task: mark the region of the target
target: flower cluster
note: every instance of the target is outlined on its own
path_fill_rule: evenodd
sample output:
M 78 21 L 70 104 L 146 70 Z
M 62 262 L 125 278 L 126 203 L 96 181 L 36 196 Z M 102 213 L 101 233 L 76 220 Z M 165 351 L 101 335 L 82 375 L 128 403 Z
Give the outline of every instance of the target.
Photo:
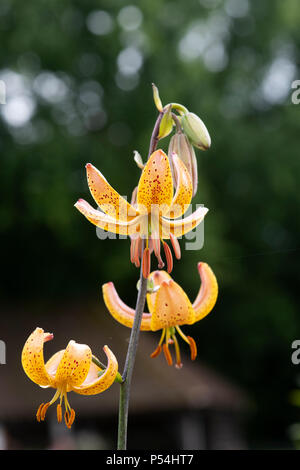
M 88 188 L 98 208 L 93 207 L 86 201 L 80 198 L 74 206 L 93 224 L 106 231 L 130 237 L 130 260 L 137 267 L 141 267 L 142 278 L 147 282 L 147 303 L 149 312 L 142 313 L 140 329 L 144 331 L 162 331 L 158 346 L 150 357 L 156 357 L 163 351 L 168 365 L 174 364 L 169 345 L 175 345 L 175 365 L 179 370 L 182 366 L 178 335 L 189 345 L 192 360 L 196 360 L 197 350 L 196 341 L 181 330 L 182 325 L 191 325 L 207 316 L 215 305 L 218 294 L 218 285 L 215 275 L 207 263 L 199 262 L 198 267 L 201 284 L 198 294 L 193 304 L 179 285 L 170 276 L 173 266 L 173 257 L 170 244 L 177 260 L 181 258 L 181 251 L 178 239 L 192 230 L 202 222 L 209 209 L 202 206 L 186 217 L 182 217 L 190 206 L 192 198 L 196 193 L 198 184 L 197 163 L 194 147 L 206 151 L 211 145 L 210 136 L 202 120 L 178 103 L 162 105 L 157 88 L 153 86 L 154 100 L 159 113 L 152 137 L 148 161 L 144 164 L 140 155 L 135 151 L 135 160 L 141 171 L 139 181 L 133 192 L 130 203 L 113 188 L 99 170 L 90 163 L 86 164 Z M 65 350 L 58 351 L 44 364 L 43 347 L 45 342 L 53 339 L 53 335 L 37 327 L 26 341 L 22 354 L 22 364 L 25 372 L 32 381 L 44 388 L 54 388 L 56 392 L 50 401 L 39 406 L 36 417 L 38 421 L 44 421 L 48 407 L 57 401 L 57 421 L 62 422 L 62 416 L 69 429 L 75 420 L 75 412 L 70 405 L 66 394 L 72 391 L 84 395 L 98 394 L 109 388 L 116 381 L 122 382 L 116 358 L 107 345 L 103 349 L 109 362 L 105 368 L 93 354 L 89 346 L 71 340 Z M 121 300 L 112 282 L 103 284 L 103 298 L 108 311 L 120 323 L 132 329 L 137 312 Z M 168 155 L 157 147 L 158 142 L 170 134 L 175 126 L 176 130 L 169 143 Z M 153 252 L 157 260 L 157 270 L 151 272 L 151 256 Z M 166 271 L 162 270 L 166 264 Z

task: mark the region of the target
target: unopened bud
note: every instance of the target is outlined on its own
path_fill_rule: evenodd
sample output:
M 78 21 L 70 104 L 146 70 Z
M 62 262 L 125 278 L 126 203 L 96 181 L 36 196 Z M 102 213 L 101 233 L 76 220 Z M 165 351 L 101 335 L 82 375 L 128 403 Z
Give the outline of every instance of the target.
M 172 155 L 174 152 L 182 160 L 186 167 L 190 175 L 193 186 L 193 195 L 194 197 L 197 191 L 198 181 L 198 177 L 197 162 L 195 152 L 193 148 L 186 135 L 180 132 L 176 133 L 170 140 L 168 151 L 168 154 L 173 177 L 174 184 L 177 188 L 177 175 L 174 169 Z
M 193 145 L 202 150 L 206 150 L 210 147 L 211 143 L 211 139 L 207 129 L 203 122 L 196 114 L 188 112 L 182 116 L 181 120 L 181 124 L 183 128 L 184 132 L 188 137 Z
M 153 93 L 154 102 L 159 112 L 162 112 L 163 108 L 163 106 L 159 96 L 159 92 L 157 87 L 153 84 L 152 83 Z
M 171 108 L 172 110 L 172 105 L 170 104 L 167 108 L 164 113 L 161 121 L 160 124 L 158 136 L 158 139 L 161 139 L 167 136 L 171 133 L 173 126 L 173 122 L 172 113 Z

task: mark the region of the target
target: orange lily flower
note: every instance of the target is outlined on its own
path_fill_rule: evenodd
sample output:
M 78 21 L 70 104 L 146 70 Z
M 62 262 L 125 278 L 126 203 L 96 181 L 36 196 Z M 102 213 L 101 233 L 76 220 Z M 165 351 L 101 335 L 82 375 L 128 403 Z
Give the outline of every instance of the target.
M 88 183 L 91 194 L 101 211 L 95 209 L 87 202 L 82 199 L 78 200 L 75 206 L 91 223 L 107 231 L 119 234 L 131 236 L 132 240 L 131 249 L 131 260 L 136 266 L 140 265 L 142 239 L 147 239 L 142 262 L 144 278 L 148 277 L 150 273 L 150 252 L 153 250 L 158 260 L 159 268 L 164 266 L 160 252 L 160 247 L 162 242 L 167 262 L 168 273 L 172 271 L 173 260 L 170 248 L 164 240 L 170 239 L 176 257 L 180 258 L 180 247 L 177 239 L 195 228 L 203 219 L 208 210 L 205 206 L 199 208 L 186 218 L 179 219 L 186 211 L 191 201 L 193 190 L 191 179 L 187 169 L 183 162 L 174 153 L 173 160 L 177 184 L 175 195 L 173 191 L 173 181 L 168 156 L 161 150 L 157 150 L 150 157 L 142 172 L 137 189 L 135 205 L 130 204 L 113 189 L 100 172 L 90 162 L 86 166 Z
M 143 313 L 141 325 L 141 330 L 146 331 L 156 331 L 162 329 L 162 334 L 157 349 L 152 353 L 151 357 L 155 357 L 159 355 L 162 349 L 168 364 L 172 365 L 172 357 L 169 350 L 169 345 L 174 344 L 176 356 L 176 368 L 182 367 L 179 345 L 176 336 L 176 332 L 181 336 L 183 340 L 189 344 L 191 353 L 191 359 L 194 360 L 197 355 L 197 347 L 194 339 L 184 334 L 180 327 L 182 325 L 187 324 L 191 325 L 207 316 L 213 308 L 216 302 L 218 294 L 218 286 L 216 278 L 210 267 L 205 262 L 198 262 L 198 270 L 201 280 L 201 286 L 198 294 L 193 304 L 192 304 L 182 288 L 164 271 L 155 271 L 151 273 L 148 279 L 153 281 L 154 287 L 154 292 L 147 294 L 147 300 L 148 308 L 150 313 Z M 122 324 L 128 327 L 132 327 L 135 314 L 135 310 L 127 306 L 119 297 L 113 283 L 110 282 L 103 285 L 103 295 L 106 306 L 113 317 Z M 162 345 L 165 338 L 165 343 Z
M 65 410 L 64 417 L 67 427 L 71 428 L 75 418 L 75 411 L 71 407 L 67 398 L 67 393 L 71 391 L 84 395 L 94 395 L 103 392 L 113 384 L 118 372 L 118 363 L 112 351 L 105 345 L 103 349 L 108 359 L 108 364 L 103 374 L 99 376 L 99 372 L 103 370 L 92 362 L 92 353 L 90 347 L 84 344 L 79 344 L 72 340 L 68 344 L 66 349 L 57 352 L 44 364 L 43 346 L 45 342 L 53 339 L 53 333 L 45 333 L 42 328 L 36 328 L 26 341 L 22 353 L 22 365 L 25 372 L 30 379 L 35 383 L 44 388 L 51 387 L 57 389 L 51 401 L 40 405 L 37 411 L 36 417 L 39 422 L 44 420 L 46 415 L 47 410 L 56 400 L 60 399 L 57 409 L 57 418 L 58 422 L 62 422 L 62 403 L 64 399 Z

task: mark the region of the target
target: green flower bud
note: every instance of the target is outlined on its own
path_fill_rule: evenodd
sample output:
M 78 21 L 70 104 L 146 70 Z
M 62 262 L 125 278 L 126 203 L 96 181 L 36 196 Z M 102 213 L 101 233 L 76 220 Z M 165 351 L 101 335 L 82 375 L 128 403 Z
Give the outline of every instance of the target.
M 171 108 L 172 110 L 172 105 L 169 105 L 164 113 L 161 121 L 160 124 L 158 136 L 158 139 L 162 139 L 170 134 L 173 128 L 173 122 L 172 113 Z
M 152 85 L 153 93 L 153 97 L 155 105 L 159 112 L 162 112 L 163 108 L 163 106 L 159 96 L 159 92 L 157 87 L 153 84 Z
M 193 145 L 198 148 L 202 150 L 206 150 L 210 147 L 211 143 L 211 139 L 207 129 L 203 122 L 196 114 L 188 112 L 181 117 L 181 122 L 184 132 L 188 137 Z
M 182 160 L 186 167 L 190 175 L 192 181 L 193 187 L 193 195 L 194 197 L 197 191 L 198 181 L 198 177 L 197 162 L 195 153 L 194 149 L 185 134 L 179 132 L 173 135 L 170 141 L 168 151 L 168 155 L 172 172 L 175 187 L 177 187 L 177 176 L 174 170 L 173 165 L 172 154 L 175 153 Z

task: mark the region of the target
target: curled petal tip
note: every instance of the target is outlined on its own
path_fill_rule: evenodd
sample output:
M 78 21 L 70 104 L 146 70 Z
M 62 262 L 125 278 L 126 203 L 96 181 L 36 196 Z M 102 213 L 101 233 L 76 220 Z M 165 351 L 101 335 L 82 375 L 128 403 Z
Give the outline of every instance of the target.
M 205 266 L 206 265 L 208 264 L 204 262 L 198 262 L 197 266 L 199 273 Z
M 54 334 L 52 333 L 45 333 L 44 336 L 44 342 L 46 342 L 52 340 L 54 338 Z
M 87 163 L 85 166 L 86 169 L 91 168 L 93 165 L 91 163 Z
M 76 203 L 75 202 L 74 206 L 77 207 L 77 205 L 82 203 L 83 202 L 85 201 L 81 198 L 79 199 L 78 199 Z

